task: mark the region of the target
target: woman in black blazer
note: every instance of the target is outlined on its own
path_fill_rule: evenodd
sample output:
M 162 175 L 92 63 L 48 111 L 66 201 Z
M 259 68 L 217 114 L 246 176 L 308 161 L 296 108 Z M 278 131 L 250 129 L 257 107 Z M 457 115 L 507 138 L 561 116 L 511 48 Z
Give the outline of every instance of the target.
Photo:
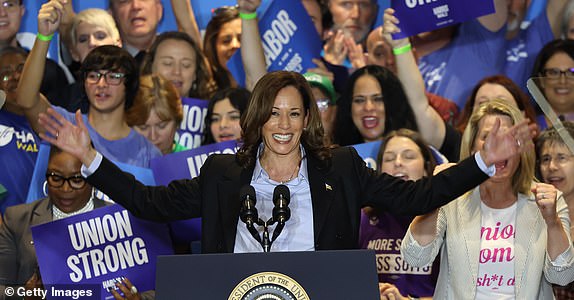
M 425 213 L 447 203 L 487 179 L 486 168 L 532 146 L 527 123 L 522 123 L 503 133 L 494 129 L 488 137 L 484 151 L 433 177 L 415 182 L 401 180 L 385 174 L 379 174 L 368 168 L 353 148 L 330 149 L 323 142 L 323 131 L 318 110 L 306 80 L 299 73 L 280 71 L 267 74 L 256 84 L 246 113 L 242 117 L 243 143 L 237 155 L 211 155 L 206 161 L 199 176 L 190 180 L 176 180 L 167 186 L 149 187 L 137 182 L 134 177 L 121 171 L 92 148 L 86 128 L 79 117 L 76 126 L 65 120 L 52 110 L 40 117 L 40 122 L 51 136 L 41 135 L 44 139 L 68 151 L 81 160 L 86 168 L 84 174 L 89 182 L 139 217 L 165 222 L 202 216 L 202 249 L 204 253 L 217 252 L 248 252 L 262 250 L 240 219 L 240 212 L 245 199 L 240 199 L 240 191 L 244 186 L 253 185 L 259 201 L 254 205 L 263 219 L 273 215 L 272 191 L 279 184 L 287 185 L 290 189 L 291 219 L 285 222 L 283 232 L 270 251 L 348 249 L 357 248 L 360 208 L 367 205 L 399 214 L 417 215 Z

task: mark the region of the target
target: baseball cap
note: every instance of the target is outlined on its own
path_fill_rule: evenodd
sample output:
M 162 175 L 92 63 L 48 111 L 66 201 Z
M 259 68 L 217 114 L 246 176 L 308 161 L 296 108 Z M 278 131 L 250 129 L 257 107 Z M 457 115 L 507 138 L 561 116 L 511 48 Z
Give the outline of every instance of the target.
M 328 77 L 316 73 L 310 72 L 302 74 L 305 78 L 312 87 L 317 87 L 323 91 L 330 99 L 331 104 L 336 104 L 336 97 L 334 87 L 332 83 Z

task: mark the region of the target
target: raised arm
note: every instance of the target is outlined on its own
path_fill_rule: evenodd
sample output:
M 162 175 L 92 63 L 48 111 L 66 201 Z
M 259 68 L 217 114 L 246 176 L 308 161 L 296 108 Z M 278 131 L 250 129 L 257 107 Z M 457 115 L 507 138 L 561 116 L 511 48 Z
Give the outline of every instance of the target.
M 52 0 L 43 4 L 38 13 L 38 31 L 43 37 L 36 37 L 34 45 L 26 60 L 18 85 L 17 92 L 17 102 L 24 110 L 27 119 L 34 131 L 38 133 L 45 132 L 38 122 L 38 115 L 46 110 L 50 107 L 50 103 L 40 92 L 40 88 L 45 67 L 46 59 L 50 42 L 46 37 L 51 37 L 57 30 L 61 22 L 64 13 L 63 0 Z
M 548 0 L 547 5 L 546 11 L 547 17 L 553 32 L 555 38 L 560 38 L 561 34 L 562 16 L 564 9 L 569 0 Z
M 401 31 L 396 25 L 400 22 L 394 15 L 394 11 L 391 7 L 385 10 L 383 18 L 384 22 L 383 31 L 386 42 L 390 44 L 394 52 L 400 54 L 395 54 L 395 61 L 397 69 L 397 75 L 403 86 L 409 103 L 415 116 L 419 130 L 422 136 L 426 141 L 437 149 L 441 148 L 445 138 L 446 132 L 446 125 L 436 110 L 431 106 L 425 93 L 425 88 L 423 79 L 418 67 L 412 51 L 410 49 L 408 38 L 393 40 L 391 34 Z
M 72 0 L 68 0 L 65 2 L 63 2 L 64 12 L 62 15 L 62 19 L 60 24 L 59 31 L 60 38 L 61 40 L 67 48 L 67 49 L 71 49 L 72 45 L 71 36 L 71 32 L 70 32 L 75 14 L 73 7 Z
M 246 88 L 251 91 L 259 79 L 267 72 L 267 68 L 260 34 L 258 26 L 258 18 L 250 18 L 248 19 L 242 18 L 242 23 L 241 46 L 240 50 L 246 77 Z M 261 0 L 238 0 L 237 2 L 240 14 L 250 14 L 255 13 L 257 9 L 261 5 Z
M 193 40 L 195 40 L 200 47 L 203 48 L 202 44 L 202 40 L 193 9 L 192 5 L 190 0 L 171 0 L 171 4 L 172 8 L 177 24 L 179 31 L 187 33 Z

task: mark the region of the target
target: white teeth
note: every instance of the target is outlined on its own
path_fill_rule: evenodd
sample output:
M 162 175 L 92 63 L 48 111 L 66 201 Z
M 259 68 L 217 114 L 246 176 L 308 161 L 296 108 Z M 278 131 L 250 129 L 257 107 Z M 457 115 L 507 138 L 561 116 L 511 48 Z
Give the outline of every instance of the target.
M 273 134 L 273 138 L 280 141 L 286 142 L 290 140 L 292 140 L 291 139 L 293 135 L 291 134 Z

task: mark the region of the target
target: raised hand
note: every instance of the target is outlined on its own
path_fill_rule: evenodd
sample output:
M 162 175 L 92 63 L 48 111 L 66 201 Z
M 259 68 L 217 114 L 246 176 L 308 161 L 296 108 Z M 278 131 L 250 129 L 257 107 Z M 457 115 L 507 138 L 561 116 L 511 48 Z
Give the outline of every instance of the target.
M 409 42 L 407 38 L 393 40 L 391 34 L 393 34 L 401 32 L 400 28 L 398 27 L 399 21 L 394 15 L 395 11 L 391 8 L 387 8 L 384 12 L 383 19 L 382 33 L 385 40 L 390 45 L 394 48 L 397 48 L 405 45 Z
M 42 5 L 38 13 L 38 33 L 47 36 L 54 34 L 58 29 L 62 20 L 63 16 L 65 12 L 64 4 L 67 3 L 67 0 L 52 0 Z
M 260 5 L 261 4 L 261 0 L 237 0 L 237 4 L 241 13 L 251 13 L 255 12 Z
M 379 283 L 379 287 L 380 297 L 381 300 L 399 300 L 406 299 L 408 298 L 402 296 L 402 295 L 396 286 L 392 284 L 388 283 Z
M 527 151 L 533 148 L 532 138 L 530 129 L 528 125 L 528 120 L 524 120 L 503 132 L 499 130 L 501 121 L 497 119 L 491 131 L 486 138 L 484 146 L 480 153 L 481 156 L 486 165 L 489 166 L 497 162 L 502 162 L 517 154 Z
M 327 41 L 324 46 L 324 59 L 328 62 L 335 65 L 342 65 L 347 55 L 348 51 L 344 41 L 345 40 L 345 36 L 342 30 L 336 30 L 333 34 L 333 32 L 328 33 Z
M 557 189 L 553 185 L 542 183 L 535 183 L 531 191 L 535 194 L 535 199 L 539 209 L 543 217 L 546 222 L 552 222 L 556 221 L 558 217 L 556 211 Z
M 91 144 L 91 140 L 87 128 L 84 123 L 79 109 L 76 113 L 76 125 L 70 122 L 50 107 L 46 112 L 40 114 L 38 120 L 40 125 L 44 127 L 45 132 L 39 134 L 42 139 L 73 155 L 79 159 L 84 165 L 89 166 L 95 157 L 96 153 Z

